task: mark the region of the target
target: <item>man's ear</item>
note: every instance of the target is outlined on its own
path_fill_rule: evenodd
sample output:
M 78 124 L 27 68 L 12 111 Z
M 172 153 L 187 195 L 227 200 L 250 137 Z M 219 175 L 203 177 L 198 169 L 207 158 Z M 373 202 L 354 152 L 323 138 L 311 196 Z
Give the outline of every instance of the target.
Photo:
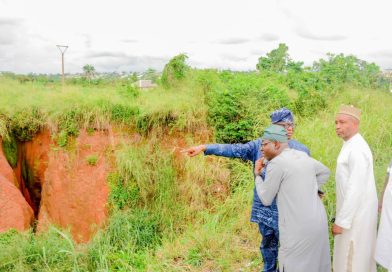
M 274 143 L 274 148 L 275 150 L 279 150 L 281 146 L 280 142 L 276 141 Z

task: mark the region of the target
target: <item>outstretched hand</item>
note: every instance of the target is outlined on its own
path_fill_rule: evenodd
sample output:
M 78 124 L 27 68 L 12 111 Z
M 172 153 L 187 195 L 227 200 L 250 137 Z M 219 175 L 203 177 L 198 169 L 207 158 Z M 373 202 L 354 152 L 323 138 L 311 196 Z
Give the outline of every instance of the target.
M 189 156 L 189 157 L 193 157 L 197 155 L 206 150 L 206 146 L 204 145 L 200 145 L 198 146 L 194 146 L 189 148 L 182 151 L 182 153 L 187 153 L 185 154 Z

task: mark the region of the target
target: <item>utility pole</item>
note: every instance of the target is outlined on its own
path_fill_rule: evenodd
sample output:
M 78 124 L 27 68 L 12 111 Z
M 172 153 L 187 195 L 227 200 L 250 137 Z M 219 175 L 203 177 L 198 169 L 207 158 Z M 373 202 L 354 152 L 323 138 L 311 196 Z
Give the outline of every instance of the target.
M 56 45 L 60 51 L 61 52 L 62 60 L 62 85 L 64 88 L 65 83 L 64 68 L 64 54 L 68 47 L 67 45 Z

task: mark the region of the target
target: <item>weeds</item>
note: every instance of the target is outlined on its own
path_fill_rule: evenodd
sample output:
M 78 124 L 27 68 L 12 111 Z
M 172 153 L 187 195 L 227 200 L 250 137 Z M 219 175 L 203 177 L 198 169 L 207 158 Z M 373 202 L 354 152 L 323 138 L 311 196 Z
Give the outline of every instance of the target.
M 15 168 L 17 165 L 18 156 L 17 143 L 14 137 L 10 137 L 7 141 L 7 139 L 3 140 L 3 151 L 6 158 L 8 162 L 11 166 L 13 168 Z
M 61 231 L 53 227 L 43 235 L 35 236 L 32 232 L 20 233 L 11 230 L 0 235 L 0 245 L 2 249 L 0 252 L 0 271 L 83 271 L 84 265 L 80 264 L 81 256 L 69 234 Z
M 93 166 L 95 166 L 96 165 L 98 160 L 98 156 L 94 154 L 92 155 L 90 155 L 86 157 L 86 161 L 88 165 Z

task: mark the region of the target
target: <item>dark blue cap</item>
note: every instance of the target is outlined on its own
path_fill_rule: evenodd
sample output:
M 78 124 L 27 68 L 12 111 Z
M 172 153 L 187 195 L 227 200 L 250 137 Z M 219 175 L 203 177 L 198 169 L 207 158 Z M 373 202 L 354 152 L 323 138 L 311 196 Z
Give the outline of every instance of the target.
M 280 122 L 286 122 L 294 124 L 294 117 L 292 112 L 286 108 L 281 108 L 271 113 L 270 117 L 273 124 Z

